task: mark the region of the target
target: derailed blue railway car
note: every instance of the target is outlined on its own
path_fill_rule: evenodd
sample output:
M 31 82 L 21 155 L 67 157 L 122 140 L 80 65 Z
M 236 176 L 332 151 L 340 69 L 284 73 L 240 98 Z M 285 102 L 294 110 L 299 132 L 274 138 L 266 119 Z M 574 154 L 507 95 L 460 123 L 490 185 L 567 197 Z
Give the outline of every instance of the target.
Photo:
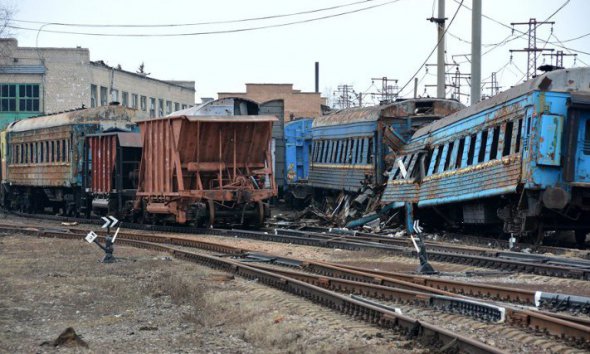
M 385 181 L 385 157 L 390 151 L 388 146 L 395 148 L 402 145 L 416 129 L 464 107 L 461 103 L 452 100 L 421 98 L 402 100 L 389 104 L 377 106 L 345 109 L 315 119 L 312 125 L 312 151 L 309 175 L 309 184 L 316 190 L 356 192 L 364 185 L 382 185 Z
M 406 222 L 409 228 L 414 217 L 429 223 L 442 222 L 460 227 L 467 225 L 479 225 L 490 229 L 490 225 L 501 225 L 503 232 L 536 237 L 539 242 L 546 230 L 576 230 L 576 237 L 581 243 L 590 229 L 590 68 L 577 68 L 549 72 L 418 130 L 403 148 L 390 173 L 386 189 L 382 197 L 382 204 L 406 208 Z
M 311 129 L 313 118 L 299 118 L 285 124 L 284 134 L 285 140 L 285 190 L 284 195 L 287 202 L 304 201 L 310 193 L 308 183 L 310 157 L 311 155 Z
M 81 109 L 52 115 L 30 118 L 12 123 L 6 128 L 3 156 L 2 187 L 3 203 L 6 208 L 30 212 L 39 212 L 48 207 L 52 207 L 54 211 L 76 216 L 83 208 L 83 173 L 85 136 L 109 130 L 128 131 L 133 129 L 137 110 L 112 105 L 86 109 Z

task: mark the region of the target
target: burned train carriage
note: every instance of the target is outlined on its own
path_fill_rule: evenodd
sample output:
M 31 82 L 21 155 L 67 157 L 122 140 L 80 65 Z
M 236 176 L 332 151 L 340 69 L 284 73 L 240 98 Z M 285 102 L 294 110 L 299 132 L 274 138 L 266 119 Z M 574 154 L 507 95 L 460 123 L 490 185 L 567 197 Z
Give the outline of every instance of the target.
M 149 222 L 164 222 L 193 223 L 197 225 L 218 223 L 222 220 L 235 223 L 261 225 L 270 211 L 265 201 L 278 194 L 272 171 L 271 139 L 274 116 L 259 116 L 176 116 L 138 122 L 142 134 L 143 150 L 139 174 L 138 197 L 135 208 Z
M 48 207 L 57 212 L 73 215 L 84 212 L 83 165 L 85 135 L 111 130 L 127 131 L 133 128 L 133 121 L 138 111 L 117 106 L 104 106 L 99 108 L 83 109 L 58 114 L 31 118 L 11 123 L 3 134 L 2 155 L 3 164 L 2 183 L 3 203 L 5 207 L 28 212 L 39 212 Z
M 432 223 L 436 220 L 458 226 L 469 225 L 503 225 L 503 232 L 518 234 L 529 234 L 540 239 L 544 230 L 574 229 L 580 242 L 590 228 L 590 68 L 577 68 L 551 72 L 519 85 L 421 129 L 415 133 L 408 145 L 404 147 L 398 160 L 390 174 L 386 190 L 381 203 L 407 208 L 407 223 L 411 225 L 412 211 L 425 222 Z
M 314 119 L 312 127 L 312 153 L 309 174 L 309 185 L 316 190 L 358 192 L 363 185 L 380 186 L 385 182 L 385 158 L 390 149 L 397 150 L 417 128 L 463 108 L 462 104 L 454 100 L 434 99 L 407 99 L 384 105 L 370 107 L 346 109 Z

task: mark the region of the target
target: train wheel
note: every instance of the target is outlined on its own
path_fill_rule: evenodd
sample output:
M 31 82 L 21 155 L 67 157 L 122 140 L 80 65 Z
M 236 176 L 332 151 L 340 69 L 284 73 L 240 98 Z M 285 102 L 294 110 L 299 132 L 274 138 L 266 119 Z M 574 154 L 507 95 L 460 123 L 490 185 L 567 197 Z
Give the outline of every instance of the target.
M 213 200 L 209 199 L 208 201 L 209 217 L 209 222 L 210 226 L 213 226 L 215 223 L 215 204 Z

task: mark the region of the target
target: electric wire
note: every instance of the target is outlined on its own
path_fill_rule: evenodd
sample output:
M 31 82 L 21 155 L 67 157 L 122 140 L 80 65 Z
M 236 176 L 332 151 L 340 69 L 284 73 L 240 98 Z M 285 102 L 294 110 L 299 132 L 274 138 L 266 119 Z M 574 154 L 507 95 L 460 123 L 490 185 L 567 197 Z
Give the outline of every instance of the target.
M 252 31 L 273 28 L 285 27 L 298 24 L 314 22 L 361 12 L 385 6 L 402 0 L 391 0 L 380 4 L 373 5 L 338 13 L 313 18 L 282 23 L 232 29 L 226 30 L 207 31 L 197 32 L 173 33 L 153 33 L 155 34 L 139 33 L 132 34 L 128 33 L 110 33 L 88 32 L 67 31 L 55 30 L 37 29 L 11 25 L 7 27 L 20 30 L 37 31 L 42 31 L 48 33 L 70 34 L 77 35 L 108 37 L 174 37 L 195 36 L 221 34 L 236 33 Z M 43 25 L 55 25 L 52 23 L 47 23 Z

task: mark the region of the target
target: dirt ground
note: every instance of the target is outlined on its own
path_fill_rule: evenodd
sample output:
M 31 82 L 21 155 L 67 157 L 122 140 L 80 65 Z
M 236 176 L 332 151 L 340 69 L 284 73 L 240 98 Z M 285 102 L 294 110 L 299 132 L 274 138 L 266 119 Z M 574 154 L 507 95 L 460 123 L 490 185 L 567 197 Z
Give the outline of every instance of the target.
M 98 264 L 102 252 L 97 246 L 83 242 L 47 239 L 15 235 L 2 235 L 0 241 L 0 352 L 13 353 L 95 352 L 150 353 L 321 353 L 422 353 L 428 350 L 416 348 L 416 343 L 389 331 L 368 325 L 296 297 L 262 285 L 207 268 L 169 258 L 166 254 L 118 246 L 114 252 L 120 261 L 114 264 Z M 54 347 L 54 341 L 67 327 L 72 327 L 83 340 Z

